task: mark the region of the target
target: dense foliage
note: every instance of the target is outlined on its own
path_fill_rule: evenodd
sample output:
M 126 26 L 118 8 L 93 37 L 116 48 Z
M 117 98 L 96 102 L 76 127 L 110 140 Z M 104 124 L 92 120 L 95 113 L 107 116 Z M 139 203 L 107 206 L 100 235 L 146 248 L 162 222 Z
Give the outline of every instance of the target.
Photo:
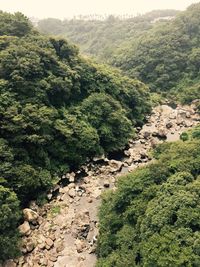
M 157 161 L 145 167 L 139 169 L 127 176 L 120 179 L 118 183 L 118 189 L 114 192 L 107 193 L 104 197 L 100 212 L 100 235 L 98 247 L 98 252 L 99 260 L 97 266 L 99 267 L 144 266 L 148 267 L 153 266 L 165 267 L 172 266 L 200 266 L 200 174 L 200 127 L 198 127 L 188 135 L 187 141 L 179 141 L 175 143 L 165 143 L 157 147 L 154 153 Z
M 61 21 L 54 19 L 48 19 L 40 21 L 38 26 L 40 30 L 46 33 L 52 33 L 69 37 L 74 42 L 80 45 L 84 53 L 91 55 L 102 61 L 105 61 L 110 64 L 121 69 L 125 74 L 133 78 L 137 78 L 150 86 L 151 91 L 158 92 L 164 94 L 171 94 L 183 103 L 189 103 L 190 101 L 200 97 L 199 82 L 199 66 L 200 48 L 199 44 L 200 24 L 199 14 L 200 10 L 200 4 L 193 4 L 185 12 L 179 12 L 171 10 L 155 11 L 130 19 L 121 20 L 118 18 L 111 16 L 106 20 L 102 21 L 96 20 L 91 21 L 77 20 L 77 19 Z M 159 19 L 163 17 L 173 17 L 177 17 L 169 21 Z
M 79 45 L 82 52 L 98 59 L 98 61 L 111 62 L 113 58 L 118 47 L 125 47 L 128 42 L 128 44 L 153 27 L 154 23 L 156 19 L 174 16 L 178 13 L 178 11 L 172 10 L 157 10 L 148 13 L 144 15 L 137 16 L 133 18 L 125 19 L 119 18 L 111 15 L 104 20 L 88 18 L 88 20 L 80 17 L 75 19 L 62 21 L 58 19 L 49 18 L 39 21 L 38 26 L 39 30 L 47 34 L 51 34 L 63 36 L 68 38 L 73 42 Z
M 16 254 L 18 241 L 16 227 L 20 214 L 20 205 L 24 205 L 31 199 L 35 198 L 51 186 L 56 176 L 77 167 L 87 159 L 99 154 L 123 148 L 133 133 L 132 129 L 134 125 L 142 123 L 146 113 L 150 111 L 148 89 L 140 82 L 126 77 L 122 77 L 120 73 L 105 66 L 99 66 L 80 56 L 77 47 L 70 45 L 65 39 L 48 38 L 41 35 L 32 28 L 28 19 L 19 13 L 12 15 L 1 12 L 0 17 L 1 30 L 0 35 L 0 205 L 0 260 Z
M 200 47 L 199 39 L 200 33 L 200 19 L 199 15 L 200 9 L 200 4 L 193 4 L 185 11 L 177 15 L 175 19 L 160 25 L 156 24 L 152 29 L 138 38 L 133 42 L 129 42 L 128 47 L 119 49 L 116 53 L 116 55 L 112 63 L 124 70 L 129 76 L 138 78 L 150 86 L 152 91 L 163 92 L 169 91 L 171 89 L 170 93 L 176 91 L 178 92 L 178 97 L 182 102 L 186 103 L 196 98 L 200 98 L 199 81 L 200 80 L 199 73 L 200 67 L 199 63 Z

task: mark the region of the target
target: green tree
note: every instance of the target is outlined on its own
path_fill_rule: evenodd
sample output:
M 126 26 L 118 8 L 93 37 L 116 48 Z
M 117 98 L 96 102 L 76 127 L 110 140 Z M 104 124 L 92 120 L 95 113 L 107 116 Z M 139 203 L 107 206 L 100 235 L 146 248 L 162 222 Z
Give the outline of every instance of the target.
M 16 228 L 19 221 L 20 215 L 19 202 L 15 193 L 8 189 L 0 185 L 0 248 L 1 254 L 0 261 L 3 260 L 7 259 L 9 257 L 15 257 L 19 254 L 18 245 L 19 241 L 19 237 L 18 232 Z

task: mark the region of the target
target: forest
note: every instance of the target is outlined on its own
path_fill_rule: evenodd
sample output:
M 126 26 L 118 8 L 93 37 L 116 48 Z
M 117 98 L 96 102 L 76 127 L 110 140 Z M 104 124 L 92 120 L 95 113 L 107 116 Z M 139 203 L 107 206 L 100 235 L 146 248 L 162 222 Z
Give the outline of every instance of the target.
M 138 16 L 128 19 L 124 19 L 124 20 L 112 15 L 108 16 L 105 20 L 87 20 L 81 19 L 61 20 L 53 18 L 44 19 L 39 21 L 37 26 L 38 30 L 46 34 L 51 34 L 65 37 L 75 43 L 81 48 L 81 52 L 91 57 L 96 58 L 98 62 L 102 62 L 107 63 L 112 62 L 115 55 L 115 51 L 119 48 L 124 47 L 127 43 L 134 42 L 135 39 L 144 34 L 153 28 L 155 19 L 164 19 L 169 17 L 173 17 L 180 12 L 179 11 L 173 10 L 157 10 Z
M 29 19 L 20 12 L 13 14 L 0 11 L 0 266 L 3 261 L 20 256 L 21 237 L 17 228 L 23 221 L 22 211 L 32 199 L 42 206 L 47 193 L 58 181 L 62 175 L 78 169 L 85 163 L 92 160 L 96 156 L 108 155 L 125 149 L 130 139 L 136 137 L 138 128 L 143 126 L 154 105 L 168 99 L 174 103 L 191 104 L 194 99 L 200 114 L 200 29 L 200 3 L 191 5 L 186 11 L 166 10 L 153 11 L 143 15 L 124 20 L 111 16 L 104 20 L 60 20 L 51 18 L 39 21 L 38 26 L 34 27 Z M 141 167 L 127 175 L 120 177 L 115 191 L 109 190 L 103 195 L 99 215 L 99 235 L 97 245 L 97 267 L 130 267 L 139 266 L 148 267 L 187 266 L 200 267 L 200 126 L 181 134 L 181 140 L 169 143 L 165 142 L 150 152 L 155 161 L 145 167 Z
M 113 70 L 109 67 L 93 63 L 79 55 L 78 48 L 63 39 L 46 37 L 36 31 L 26 17 L 19 13 L 12 15 L 1 11 L 0 16 L 0 89 L 1 93 L 0 100 L 0 187 L 1 191 L 0 198 L 0 242 L 1 260 L 10 257 L 14 257 L 18 251 L 18 237 L 17 228 L 20 218 L 20 208 L 26 205 L 31 199 L 35 199 L 52 186 L 58 177 L 72 169 L 77 168 L 89 158 L 123 148 L 134 133 L 133 129 L 135 125 L 139 125 L 143 123 L 145 116 L 150 110 L 149 94 L 148 87 L 138 81 L 121 75 L 119 71 Z
M 97 59 L 109 64 L 122 70 L 122 72 L 132 78 L 137 78 L 149 86 L 151 91 L 164 95 L 169 95 L 183 103 L 188 103 L 196 98 L 200 98 L 199 82 L 198 78 L 199 70 L 199 47 L 200 20 L 199 16 L 200 8 L 200 4 L 193 4 L 185 12 L 180 12 L 173 10 L 154 11 L 128 20 L 121 20 L 111 17 L 104 21 L 81 21 L 77 20 L 67 21 L 56 21 L 53 19 L 41 20 L 38 24 L 38 29 L 45 33 L 60 35 L 66 36 L 82 48 L 83 53 L 90 55 Z M 167 20 L 163 18 L 171 18 L 173 19 Z

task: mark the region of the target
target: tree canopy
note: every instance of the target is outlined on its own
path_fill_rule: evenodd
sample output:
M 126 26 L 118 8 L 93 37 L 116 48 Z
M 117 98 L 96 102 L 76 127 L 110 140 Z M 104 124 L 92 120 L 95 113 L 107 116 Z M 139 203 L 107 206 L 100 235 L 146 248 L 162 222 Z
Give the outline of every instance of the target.
M 156 10 L 147 13 L 143 15 L 139 15 L 135 17 L 131 18 L 121 18 L 111 15 L 104 19 L 93 19 L 88 16 L 85 20 L 84 17 L 74 18 L 70 20 L 60 20 L 52 18 L 45 19 L 38 21 L 38 29 L 42 32 L 46 34 L 52 34 L 65 37 L 80 46 L 81 52 L 88 55 L 96 58 L 100 62 L 104 62 L 108 63 L 112 62 L 112 60 L 118 47 L 124 47 L 128 43 L 132 42 L 142 34 L 147 32 L 148 30 L 152 28 L 156 19 L 162 19 L 175 16 L 179 11 L 173 10 Z
M 139 169 L 125 177 L 121 177 L 118 183 L 118 187 L 116 191 L 105 194 L 100 211 L 100 236 L 98 240 L 98 252 L 99 260 L 97 264 L 98 267 L 144 266 L 148 267 L 153 266 L 165 267 L 170 266 L 199 266 L 200 262 L 199 246 L 200 242 L 200 204 L 200 148 L 200 130 L 198 126 L 194 131 L 190 132 L 187 141 L 179 141 L 175 143 L 165 143 L 157 147 L 153 154 L 158 161 L 147 166 Z

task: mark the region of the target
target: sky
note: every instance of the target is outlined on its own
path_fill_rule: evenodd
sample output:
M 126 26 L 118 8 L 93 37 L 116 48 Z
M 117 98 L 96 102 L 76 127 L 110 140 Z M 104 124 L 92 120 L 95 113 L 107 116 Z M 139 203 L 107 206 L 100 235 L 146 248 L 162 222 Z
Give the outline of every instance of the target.
M 11 13 L 19 11 L 23 13 L 28 17 L 47 18 L 49 17 L 60 18 L 60 19 L 73 17 L 74 15 L 103 14 L 142 14 L 149 11 L 157 9 L 171 9 L 184 10 L 188 6 L 193 3 L 200 2 L 200 0 L 0 0 L 0 10 L 11 12 Z

